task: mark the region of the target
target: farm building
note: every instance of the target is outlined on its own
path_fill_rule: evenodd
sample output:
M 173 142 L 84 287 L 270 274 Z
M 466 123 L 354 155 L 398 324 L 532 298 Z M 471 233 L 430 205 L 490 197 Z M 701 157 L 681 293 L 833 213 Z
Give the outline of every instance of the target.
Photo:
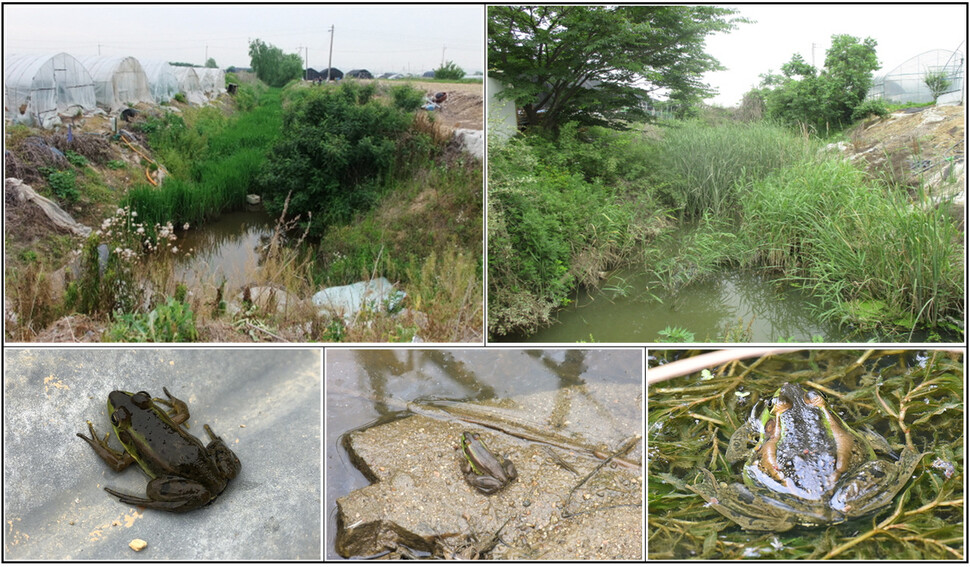
M 179 83 L 179 91 L 185 94 L 187 102 L 194 105 L 204 105 L 207 101 L 195 69 L 191 67 L 176 66 L 172 66 L 173 71 Z
M 112 57 L 88 56 L 79 59 L 88 71 L 94 82 L 97 104 L 113 111 L 140 102 L 154 102 L 149 86 L 148 79 L 139 61 L 133 57 Z
M 59 114 L 73 114 L 77 112 L 94 110 L 96 106 L 95 86 L 91 75 L 79 61 L 66 52 L 53 55 L 37 56 L 33 55 L 9 56 L 4 58 L 4 94 L 5 116 L 15 122 L 30 124 L 45 128 L 49 128 L 60 123 Z
M 336 68 L 330 68 L 329 71 L 330 80 L 339 80 L 343 78 L 344 74 L 343 72 Z M 328 69 L 325 68 L 319 72 L 322 79 L 326 80 L 328 76 Z
M 172 99 L 179 90 L 179 83 L 172 66 L 168 63 L 162 60 L 146 60 L 142 59 L 140 61 L 147 77 L 151 94 L 156 103 L 161 103 L 166 102 Z
M 946 74 L 948 85 L 946 92 L 938 98 L 938 104 L 958 103 L 963 99 L 965 58 L 964 52 L 938 49 L 925 52 L 913 57 L 880 76 L 875 77 L 867 98 L 874 99 L 882 99 L 895 103 L 925 103 L 934 101 L 933 94 L 924 81 L 925 74 L 942 72 Z

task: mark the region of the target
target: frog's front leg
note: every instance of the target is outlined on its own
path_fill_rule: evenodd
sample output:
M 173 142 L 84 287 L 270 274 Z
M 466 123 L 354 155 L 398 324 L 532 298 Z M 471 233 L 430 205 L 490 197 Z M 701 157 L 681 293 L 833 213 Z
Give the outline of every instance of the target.
M 86 437 L 80 433 L 75 434 L 86 441 L 103 461 L 115 471 L 120 472 L 136 461 L 130 454 L 123 452 L 116 451 L 108 446 L 107 442 L 110 434 L 106 434 L 103 439 L 99 438 L 94 429 L 91 421 L 87 421 L 91 438 Z
M 163 387 L 163 391 L 170 400 L 166 400 L 159 398 L 153 398 L 153 401 L 171 407 L 167 412 L 170 418 L 175 424 L 181 424 L 188 420 L 190 416 L 187 404 L 183 401 L 173 396 L 168 392 L 167 387 Z
M 146 490 L 147 498 L 130 495 L 118 492 L 106 487 L 105 491 L 127 504 L 174 512 L 187 512 L 203 506 L 212 500 L 212 495 L 206 487 L 200 483 L 176 476 L 159 476 L 148 483 Z

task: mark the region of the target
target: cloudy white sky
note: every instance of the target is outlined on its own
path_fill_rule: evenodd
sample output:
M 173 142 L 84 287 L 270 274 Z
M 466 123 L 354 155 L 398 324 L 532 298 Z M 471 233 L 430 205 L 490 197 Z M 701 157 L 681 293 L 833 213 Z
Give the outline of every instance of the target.
M 480 5 L 255 5 L 237 4 L 193 5 L 3 5 L 3 54 L 67 52 L 74 55 L 120 55 L 204 64 L 206 56 L 214 58 L 220 67 L 249 66 L 248 41 L 254 38 L 308 58 L 309 66 L 319 70 L 327 67 L 330 38 L 329 28 L 334 25 L 333 66 L 344 71 L 363 67 L 373 72 L 424 72 L 438 67 L 444 59 L 453 61 L 470 74 L 484 69 L 484 8 Z
M 931 49 L 961 50 L 966 55 L 967 4 L 934 5 L 922 4 L 900 5 L 850 5 L 828 4 L 819 5 L 738 5 L 739 15 L 758 22 L 754 24 L 739 24 L 738 29 L 727 34 L 717 34 L 708 38 L 706 51 L 720 61 L 729 70 L 708 74 L 705 81 L 719 89 L 719 95 L 709 101 L 722 106 L 733 106 L 739 103 L 744 93 L 760 83 L 759 74 L 772 70 L 776 73 L 796 53 L 800 53 L 807 63 L 812 63 L 812 44 L 815 44 L 814 54 L 816 67 L 822 67 L 833 34 L 847 34 L 863 39 L 870 36 L 877 41 L 877 56 L 885 73 L 910 58 Z

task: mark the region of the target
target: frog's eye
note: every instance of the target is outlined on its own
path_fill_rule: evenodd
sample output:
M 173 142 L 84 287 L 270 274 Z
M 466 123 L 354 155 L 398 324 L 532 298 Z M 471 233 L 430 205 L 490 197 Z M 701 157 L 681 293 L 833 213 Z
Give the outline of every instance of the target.
M 145 409 L 149 408 L 152 404 L 151 396 L 147 392 L 141 391 L 131 396 L 131 400 L 135 405 L 141 409 Z
M 790 409 L 792 407 L 792 403 L 790 401 L 777 398 L 774 401 L 774 405 L 772 411 L 774 414 L 779 415 Z
M 811 405 L 817 407 L 825 407 L 825 399 L 823 395 L 818 392 L 814 390 L 809 390 L 806 394 L 804 402 L 808 405 Z
M 130 424 L 131 415 L 127 408 L 121 407 L 116 410 L 110 417 L 112 424 L 117 427 L 121 426 L 124 424 Z

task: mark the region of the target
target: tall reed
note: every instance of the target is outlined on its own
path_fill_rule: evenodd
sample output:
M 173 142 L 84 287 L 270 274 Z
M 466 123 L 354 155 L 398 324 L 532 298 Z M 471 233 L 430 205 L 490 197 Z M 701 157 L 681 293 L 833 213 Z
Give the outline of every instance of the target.
M 943 207 L 933 205 L 920 195 L 914 203 L 906 194 L 865 179 L 865 174 L 844 160 L 832 159 L 819 162 L 809 161 L 779 172 L 753 185 L 743 200 L 744 219 L 743 234 L 754 250 L 757 263 L 783 270 L 788 278 L 800 281 L 824 301 L 824 315 L 875 329 L 897 326 L 911 328 L 918 324 L 937 325 L 947 317 L 962 314 L 964 252 L 958 228 Z
M 684 122 L 673 125 L 660 142 L 656 168 L 656 176 L 661 195 L 685 217 L 698 218 L 706 211 L 718 214 L 730 213 L 737 204 L 740 195 L 748 186 L 774 170 L 803 160 L 814 151 L 814 145 L 805 137 L 798 136 L 785 128 L 767 123 L 729 123 L 713 128 L 701 122 Z

